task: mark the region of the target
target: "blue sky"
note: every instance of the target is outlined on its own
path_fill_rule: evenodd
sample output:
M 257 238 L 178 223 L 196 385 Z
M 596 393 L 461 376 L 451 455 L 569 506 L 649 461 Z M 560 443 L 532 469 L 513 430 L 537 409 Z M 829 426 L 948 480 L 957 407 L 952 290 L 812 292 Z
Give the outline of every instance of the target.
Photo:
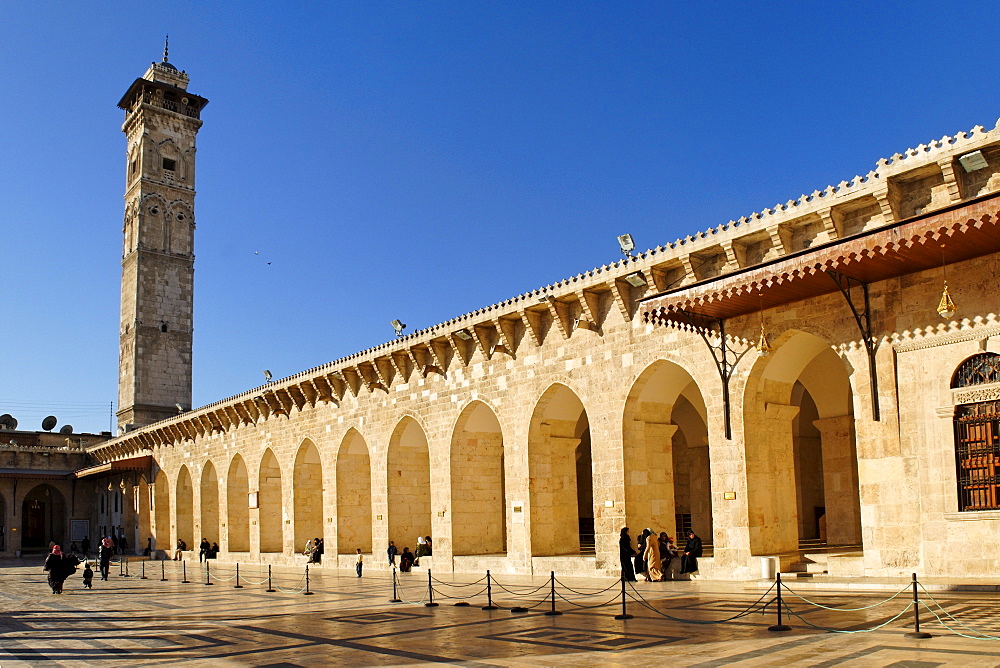
M 643 250 L 870 171 L 879 158 L 979 124 L 992 127 L 1000 113 L 990 56 L 1000 5 L 980 3 L 943 9 L 930 3 L 406 2 L 238 2 L 81 3 L 10 0 L 0 5 L 0 59 L 5 101 L 0 107 L 0 229 L 3 245 L 0 413 L 11 412 L 30 430 L 50 413 L 84 431 L 108 429 L 109 406 L 116 399 L 124 140 L 117 100 L 161 53 L 164 33 L 170 33 L 170 61 L 191 75 L 190 91 L 209 98 L 198 145 L 194 404 L 206 404 L 261 384 L 265 367 L 280 378 L 392 339 L 393 317 L 419 329 L 618 259 L 616 235 L 629 231 Z

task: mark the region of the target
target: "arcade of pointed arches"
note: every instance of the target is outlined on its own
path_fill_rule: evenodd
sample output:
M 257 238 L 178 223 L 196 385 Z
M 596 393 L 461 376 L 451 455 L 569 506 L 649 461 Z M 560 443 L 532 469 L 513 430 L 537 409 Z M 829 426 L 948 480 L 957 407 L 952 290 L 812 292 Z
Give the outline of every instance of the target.
M 171 484 L 162 470 L 143 492 L 148 500 L 146 535 L 162 550 L 182 539 L 191 549 L 203 536 L 227 552 L 287 553 L 300 551 L 310 538 L 326 536 L 330 553 L 378 552 L 386 538 L 407 545 L 418 536 L 431 535 L 433 487 L 427 433 L 417 417 L 400 417 L 383 452 L 375 451 L 358 428 L 350 428 L 327 460 L 312 439 L 303 438 L 291 462 L 282 461 L 267 447 L 253 467 L 241 453 L 227 461 L 182 464 Z M 743 393 L 743 419 L 751 553 L 774 554 L 796 551 L 803 542 L 851 546 L 861 545 L 861 521 L 851 368 L 824 339 L 804 331 L 788 331 L 776 341 L 773 355 L 752 361 Z M 694 527 L 711 545 L 719 495 L 713 494 L 707 406 L 703 389 L 680 363 L 661 359 L 647 366 L 632 383 L 621 412 L 626 525 L 683 533 Z M 533 407 L 527 436 L 531 556 L 593 554 L 595 549 L 594 461 L 587 409 L 575 390 L 558 381 L 547 388 Z M 449 455 L 452 556 L 506 555 L 511 526 L 505 457 L 510 455 L 500 419 L 488 404 L 474 399 L 461 412 L 452 428 Z M 373 495 L 386 496 L 388 536 L 375 535 Z M 337 519 L 323 517 L 329 467 Z M 385 480 L 375 480 L 375 454 L 386 457 Z M 289 508 L 281 504 L 288 485 L 292 493 Z M 260 508 L 259 523 L 251 521 L 253 507 Z M 200 502 L 195 509 L 193 489 L 200 487 Z

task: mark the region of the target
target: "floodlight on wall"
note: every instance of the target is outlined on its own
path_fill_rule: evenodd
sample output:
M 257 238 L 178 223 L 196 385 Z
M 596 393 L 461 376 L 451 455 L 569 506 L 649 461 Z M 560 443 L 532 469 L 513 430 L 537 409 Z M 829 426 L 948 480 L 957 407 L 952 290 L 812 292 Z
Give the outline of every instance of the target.
M 631 253 L 636 248 L 632 236 L 629 234 L 622 234 L 617 237 L 621 252 L 627 257 L 631 257 Z
M 641 272 L 635 272 L 625 276 L 624 279 L 628 284 L 634 287 L 639 287 L 646 286 L 647 282 L 645 278 Z
M 455 336 L 462 340 L 467 341 L 472 339 L 472 335 L 465 328 L 456 332 Z
M 398 319 L 393 319 L 390 324 L 394 327 L 396 337 L 402 336 L 402 332 L 407 326 Z
M 983 169 L 989 166 L 987 161 L 981 151 L 978 150 L 961 156 L 958 159 L 967 173 Z
M 555 301 L 555 297 L 549 294 L 542 294 L 537 297 L 537 301 L 541 303 L 545 303 L 551 301 Z
M 263 373 L 266 382 L 270 382 L 272 379 L 272 374 L 269 370 L 265 369 L 262 373 Z
M 181 404 L 177 403 L 175 403 L 175 407 L 177 410 L 178 414 L 180 414 L 184 412 L 184 410 Z

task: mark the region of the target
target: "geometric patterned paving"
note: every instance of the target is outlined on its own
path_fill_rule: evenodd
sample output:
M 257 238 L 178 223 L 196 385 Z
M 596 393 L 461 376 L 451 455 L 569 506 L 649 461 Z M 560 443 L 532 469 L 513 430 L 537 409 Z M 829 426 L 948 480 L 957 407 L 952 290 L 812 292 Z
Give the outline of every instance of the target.
M 558 601 L 562 616 L 543 616 L 547 601 L 527 613 L 513 614 L 508 610 L 482 611 L 485 595 L 461 608 L 442 598 L 440 607 L 387 603 L 392 594 L 390 578 L 377 571 L 358 580 L 354 574 L 317 570 L 310 573 L 313 596 L 290 593 L 266 593 L 256 584 L 233 590 L 232 580 L 209 587 L 195 581 L 196 565 L 188 564 L 189 584 L 181 584 L 176 564 L 165 565 L 168 582 L 156 579 L 112 578 L 85 592 L 77 580 L 67 581 L 64 596 L 49 595 L 39 565 L 0 561 L 0 666 L 158 666 L 163 664 L 274 667 L 459 664 L 470 666 L 540 666 L 621 665 L 630 668 L 674 666 L 895 666 L 910 668 L 937 666 L 1000 666 L 1000 641 L 966 639 L 947 633 L 923 610 L 921 627 L 935 636 L 921 641 L 902 636 L 912 617 L 908 614 L 879 632 L 847 634 L 824 633 L 792 618 L 793 631 L 777 634 L 766 631 L 775 621 L 773 604 L 764 615 L 754 613 L 723 624 L 702 625 L 676 622 L 630 602 L 631 621 L 614 620 L 621 602 L 592 609 L 573 606 L 609 601 L 615 592 L 606 592 L 594 599 L 573 595 L 572 601 Z M 717 620 L 736 615 L 761 598 L 761 592 L 735 584 L 694 582 L 661 587 L 637 582 L 637 590 L 662 614 L 688 619 Z M 842 629 L 865 629 L 889 619 L 909 602 L 903 595 L 881 607 L 859 612 L 831 612 L 788 598 L 793 609 L 814 625 Z M 935 598 L 965 625 L 1000 636 L 1000 594 L 935 594 Z M 809 592 L 808 598 L 835 607 L 859 607 L 887 597 L 879 594 Z M 610 583 L 594 579 L 571 579 L 565 583 L 581 591 L 598 591 Z M 294 592 L 301 574 L 275 571 L 276 585 Z M 420 600 L 426 579 L 405 578 L 401 591 Z M 531 590 L 525 578 L 503 580 L 514 592 Z M 228 578 L 225 566 L 213 567 L 213 574 Z M 547 590 L 532 595 L 538 604 Z M 516 597 L 505 592 L 508 606 Z

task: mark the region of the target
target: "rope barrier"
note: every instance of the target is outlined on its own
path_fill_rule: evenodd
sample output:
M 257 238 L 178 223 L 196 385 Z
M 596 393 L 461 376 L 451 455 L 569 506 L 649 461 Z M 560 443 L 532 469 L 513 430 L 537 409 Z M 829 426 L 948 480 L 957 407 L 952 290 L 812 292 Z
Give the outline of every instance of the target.
M 905 614 L 914 606 L 913 602 L 909 602 L 905 608 L 896 615 L 883 623 L 867 629 L 857 629 L 853 630 L 835 629 L 814 624 L 805 619 L 801 614 L 794 611 L 785 603 L 784 608 L 789 616 L 794 616 L 806 625 L 816 629 L 832 633 L 850 634 L 859 633 L 869 633 L 879 630 L 901 618 Z
M 759 605 L 775 588 L 774 584 L 756 601 L 744 610 L 730 617 L 719 620 L 694 620 L 675 617 L 664 612 L 655 607 L 640 594 L 631 583 L 627 583 L 633 594 L 628 597 L 640 605 L 665 618 L 678 622 L 702 625 L 710 625 L 723 623 L 744 617 L 756 611 Z
M 941 625 L 956 634 L 965 637 L 974 639 L 995 640 L 1000 640 L 1000 636 L 989 634 L 978 630 L 963 623 L 951 614 L 920 584 L 920 588 L 925 594 L 944 615 L 966 630 L 978 635 L 970 636 L 956 631 L 946 624 L 936 612 L 929 606 L 925 603 L 921 603 L 937 620 Z
M 806 598 L 786 586 L 788 585 L 783 585 L 785 591 L 806 603 L 815 607 L 821 608 L 826 610 L 840 612 L 852 612 L 868 610 L 885 604 L 893 600 L 908 590 L 909 586 L 904 587 L 892 596 L 877 603 L 871 605 L 854 608 L 838 608 L 824 605 Z

